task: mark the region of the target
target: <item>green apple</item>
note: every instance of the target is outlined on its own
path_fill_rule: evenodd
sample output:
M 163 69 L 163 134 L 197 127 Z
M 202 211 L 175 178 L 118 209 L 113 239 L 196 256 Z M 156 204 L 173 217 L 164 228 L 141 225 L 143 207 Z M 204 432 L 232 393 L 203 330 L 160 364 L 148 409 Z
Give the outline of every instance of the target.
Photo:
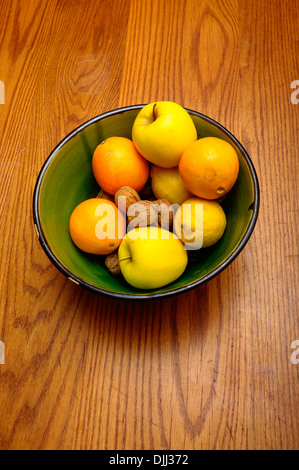
M 174 281 L 182 275 L 187 265 L 188 260 L 187 253 L 182 242 L 172 233 L 159 227 L 146 227 L 136 228 L 128 232 L 121 242 L 118 252 L 119 264 L 122 274 L 127 282 L 134 287 L 141 289 L 154 289 L 162 287 Z
M 176 103 L 169 101 L 158 101 L 146 105 L 140 110 L 134 122 L 132 130 L 132 139 L 137 149 L 142 156 L 149 161 L 161 167 L 168 168 L 174 167 L 178 165 L 181 156 L 186 147 L 197 140 L 197 132 L 195 126 L 191 117 L 183 107 Z

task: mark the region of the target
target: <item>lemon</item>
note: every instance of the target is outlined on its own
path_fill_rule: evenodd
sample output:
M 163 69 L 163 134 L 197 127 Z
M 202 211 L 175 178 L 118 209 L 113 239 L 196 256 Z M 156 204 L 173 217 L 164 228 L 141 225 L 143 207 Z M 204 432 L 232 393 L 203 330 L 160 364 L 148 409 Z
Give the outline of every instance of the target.
M 193 197 L 184 202 L 176 213 L 174 220 L 174 230 L 176 234 L 186 246 L 186 248 L 195 249 L 203 248 L 211 246 L 220 240 L 225 230 L 227 222 L 225 212 L 217 201 L 206 200 L 201 198 Z
M 168 168 L 163 168 L 157 165 L 153 165 L 150 173 L 151 179 L 152 190 L 154 194 L 157 199 L 166 199 L 172 204 L 177 204 L 181 205 L 185 201 L 193 196 L 186 188 L 183 182 L 179 173 L 178 167 Z

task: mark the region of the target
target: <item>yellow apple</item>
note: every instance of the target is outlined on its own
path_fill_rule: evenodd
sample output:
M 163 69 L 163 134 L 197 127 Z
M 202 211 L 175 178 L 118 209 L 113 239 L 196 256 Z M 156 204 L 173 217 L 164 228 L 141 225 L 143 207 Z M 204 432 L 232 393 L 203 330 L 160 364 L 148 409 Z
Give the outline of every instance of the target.
M 183 243 L 172 233 L 157 227 L 141 227 L 129 231 L 123 239 L 118 250 L 119 264 L 122 274 L 127 282 L 134 287 L 141 289 L 154 289 L 162 287 L 174 281 L 182 275 L 187 265 L 188 259 Z
M 178 165 L 181 156 L 186 147 L 197 140 L 197 132 L 195 126 L 191 117 L 183 107 L 176 103 L 169 101 L 158 101 L 146 105 L 139 112 L 134 122 L 132 130 L 132 139 L 137 149 L 142 156 L 149 161 L 159 166 L 166 168 L 170 168 Z

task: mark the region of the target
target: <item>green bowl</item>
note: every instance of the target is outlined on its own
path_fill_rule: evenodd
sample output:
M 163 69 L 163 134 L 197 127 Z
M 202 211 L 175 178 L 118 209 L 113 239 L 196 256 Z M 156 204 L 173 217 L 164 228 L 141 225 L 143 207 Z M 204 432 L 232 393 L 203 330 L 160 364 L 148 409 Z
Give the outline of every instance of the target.
M 131 138 L 132 125 L 142 105 L 136 105 L 111 111 L 96 117 L 83 124 L 72 132 L 54 149 L 45 162 L 38 177 L 34 191 L 33 206 L 34 222 L 41 246 L 54 265 L 69 279 L 78 285 L 95 293 L 123 299 L 144 299 L 161 298 L 189 291 L 211 279 L 227 267 L 243 249 L 251 235 L 257 219 L 259 207 L 259 184 L 254 167 L 246 151 L 233 135 L 222 126 L 210 118 L 197 112 L 187 109 L 193 120 L 200 137 L 213 136 L 226 140 L 233 145 L 239 157 L 240 167 L 238 179 L 232 190 L 227 194 L 222 205 L 227 217 L 227 227 L 223 236 L 219 242 L 210 248 L 202 249 L 194 260 L 188 264 L 186 271 L 178 280 L 162 288 L 148 291 L 138 290 L 128 285 L 124 279 L 113 277 L 105 268 L 104 257 L 85 254 L 74 245 L 69 233 L 69 219 L 72 212 L 79 203 L 98 194 L 99 188 L 93 175 L 91 162 L 94 150 L 100 142 L 111 136 L 120 136 Z

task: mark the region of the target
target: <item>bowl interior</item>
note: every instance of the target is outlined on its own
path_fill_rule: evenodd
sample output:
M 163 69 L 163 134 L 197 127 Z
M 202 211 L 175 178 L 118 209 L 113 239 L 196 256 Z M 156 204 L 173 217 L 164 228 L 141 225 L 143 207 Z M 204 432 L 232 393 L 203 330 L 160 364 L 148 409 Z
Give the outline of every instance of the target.
M 236 184 L 226 196 L 222 205 L 227 217 L 227 227 L 223 236 L 217 244 L 201 251 L 195 262 L 190 263 L 181 278 L 165 287 L 151 291 L 140 291 L 130 286 L 122 279 L 113 277 L 105 268 L 104 257 L 85 254 L 74 245 L 69 233 L 69 218 L 75 207 L 84 200 L 96 196 L 100 189 L 94 178 L 91 165 L 93 153 L 96 147 L 102 140 L 114 135 L 132 138 L 131 131 L 134 120 L 141 106 L 135 106 L 103 115 L 88 122 L 66 137 L 50 155 L 41 172 L 35 189 L 34 206 L 35 221 L 40 234 L 40 240 L 48 256 L 63 273 L 85 287 L 102 293 L 124 297 L 139 297 L 169 295 L 192 287 L 212 277 L 226 267 L 244 246 L 249 236 L 248 230 L 252 224 L 253 215 L 257 213 L 257 183 L 254 179 L 254 170 L 243 148 L 225 129 L 210 119 L 193 111 L 188 110 L 194 121 L 199 137 L 214 136 L 230 142 L 234 147 L 239 157 L 240 169 Z

